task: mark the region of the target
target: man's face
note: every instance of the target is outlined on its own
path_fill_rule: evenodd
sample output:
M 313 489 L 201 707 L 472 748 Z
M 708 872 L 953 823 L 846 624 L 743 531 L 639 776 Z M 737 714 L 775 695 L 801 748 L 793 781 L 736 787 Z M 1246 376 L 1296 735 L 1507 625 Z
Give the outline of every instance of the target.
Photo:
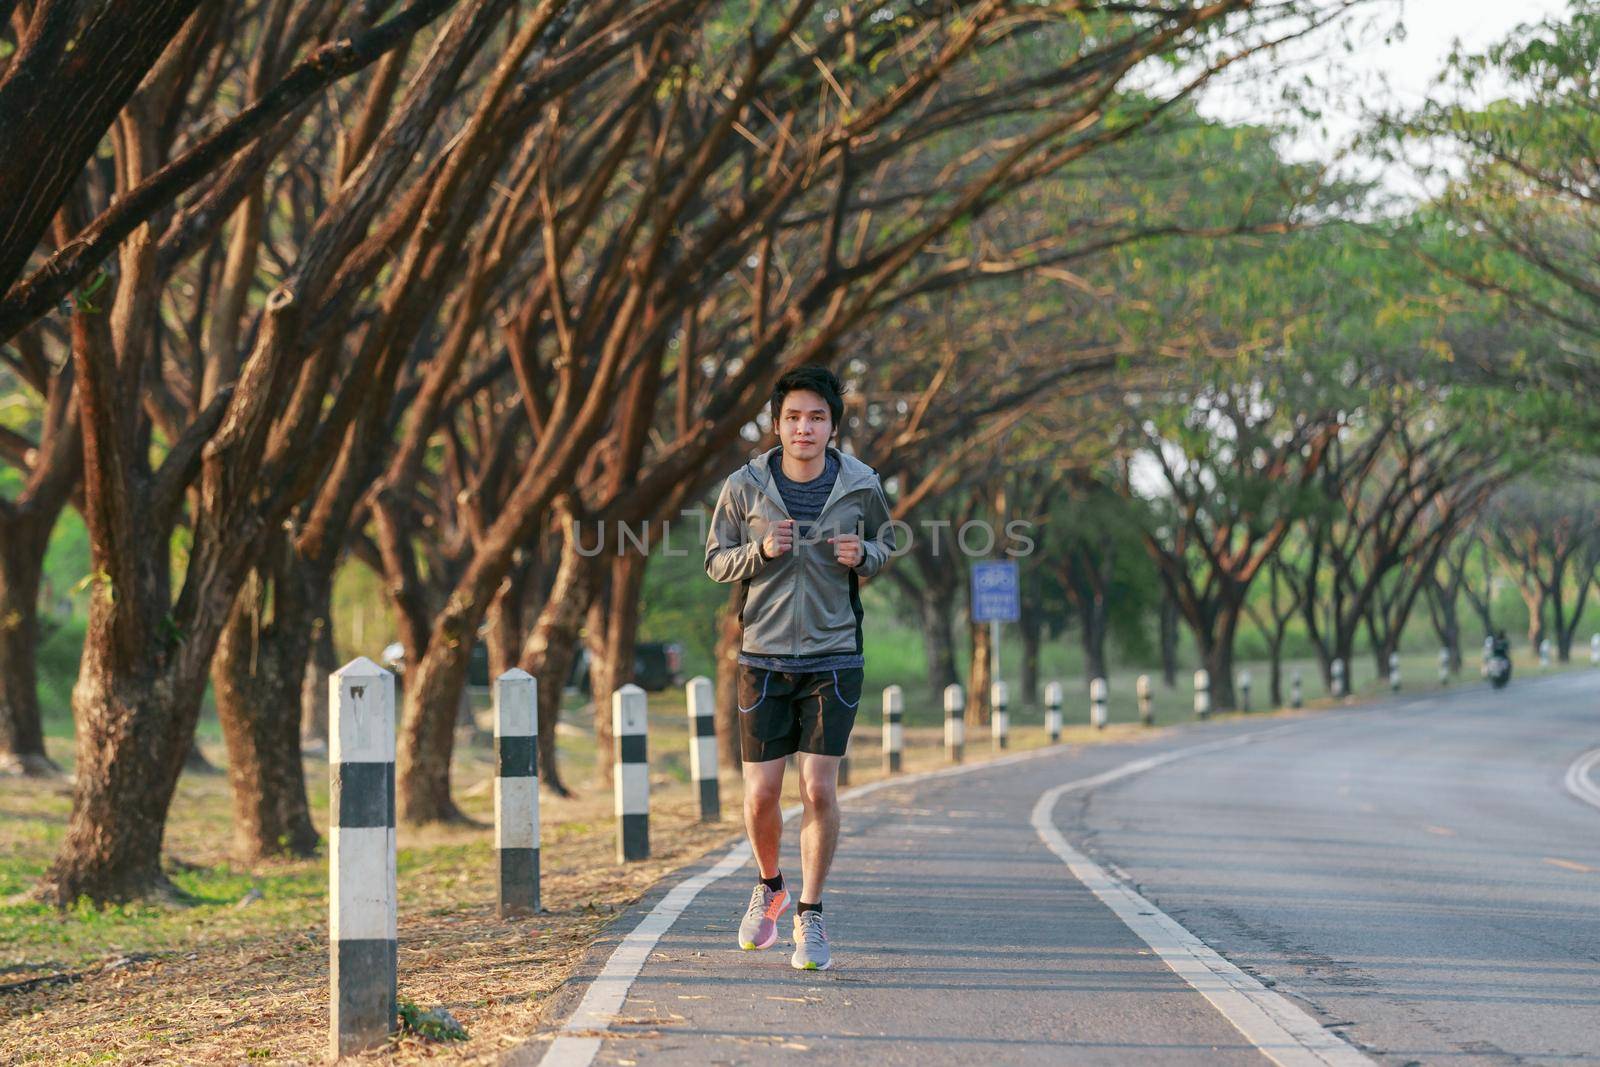
M 778 432 L 784 453 L 796 459 L 805 460 L 820 456 L 831 438 L 833 427 L 830 410 L 824 399 L 813 391 L 793 390 L 787 394 L 780 409 Z

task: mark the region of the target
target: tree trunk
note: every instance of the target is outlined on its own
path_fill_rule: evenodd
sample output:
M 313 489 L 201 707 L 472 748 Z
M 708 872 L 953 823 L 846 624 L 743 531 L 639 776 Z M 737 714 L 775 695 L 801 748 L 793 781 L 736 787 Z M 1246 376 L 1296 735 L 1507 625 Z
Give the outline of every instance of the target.
M 301 721 L 300 732 L 302 753 L 327 754 L 329 741 L 329 678 L 340 667 L 334 643 L 331 612 L 325 609 L 316 620 L 309 655 L 303 674 L 301 694 Z
M 1285 706 L 1282 693 L 1282 655 L 1283 633 L 1281 627 L 1276 637 L 1269 642 L 1270 668 L 1270 700 L 1272 708 L 1281 708 Z
M 1558 634 L 1558 641 L 1561 663 L 1570 663 L 1571 651 L 1581 625 L 1588 600 L 1594 585 L 1594 574 L 1591 563 L 1587 559 L 1583 565 L 1589 569 L 1579 568 L 1575 600 L 1570 614 L 1564 621 Z
M 1024 604 L 1019 623 L 1019 628 L 1022 644 L 1022 655 L 1020 677 L 1020 691 L 1017 697 L 1018 703 L 1032 707 L 1039 705 L 1039 664 L 1042 627 L 1036 610 Z
M 1233 664 L 1235 637 L 1242 610 L 1242 604 L 1223 604 L 1218 611 L 1209 634 L 1196 632 L 1196 638 L 1201 647 L 1202 658 L 1209 675 L 1212 706 L 1215 711 L 1233 711 L 1236 705 L 1232 664 Z
M 635 653 L 640 599 L 648 558 L 636 553 L 614 555 L 609 561 L 610 578 L 607 589 L 593 599 L 589 613 L 588 641 L 591 653 L 591 682 L 596 750 L 596 781 L 601 788 L 610 789 L 613 781 L 612 694 L 634 680 Z
M 278 855 L 308 856 L 314 854 L 321 839 L 310 817 L 300 748 L 301 692 L 319 613 L 303 597 L 285 586 L 308 580 L 298 559 L 289 559 L 270 580 L 258 569 L 235 604 L 212 663 L 211 674 L 218 715 L 228 753 L 228 771 L 233 795 L 235 855 L 247 862 Z M 263 620 L 266 581 L 272 586 L 272 621 Z
M 1525 584 L 1522 588 L 1522 594 L 1529 614 L 1528 633 L 1530 647 L 1536 654 L 1545 635 L 1544 617 L 1547 595 L 1543 586 L 1536 583 L 1531 586 Z
M 1179 612 L 1175 600 L 1168 594 L 1164 594 L 1161 601 L 1159 620 L 1159 639 L 1163 682 L 1169 690 L 1176 687 L 1178 666 L 1177 653 L 1179 638 Z
M 527 593 L 531 577 L 527 567 L 517 565 L 512 571 L 487 613 L 485 639 L 488 655 L 491 683 L 508 669 L 516 666 L 525 637 L 524 628 Z
M 1106 607 L 1103 598 L 1090 597 L 1083 602 L 1079 612 L 1082 648 L 1084 655 L 1086 682 L 1095 678 L 1108 678 L 1105 648 L 1108 627 Z
M 971 623 L 970 627 L 971 641 L 971 655 L 969 667 L 969 690 L 967 694 L 965 720 L 968 725 L 977 727 L 988 726 L 990 715 L 991 656 L 990 623 Z
M 204 635 L 194 636 L 195 643 L 141 673 L 115 669 L 112 615 L 117 609 L 103 592 L 95 595 L 73 700 L 77 737 L 73 808 L 60 850 L 40 885 L 40 897 L 62 908 L 84 897 L 100 905 L 175 892 L 160 866 L 166 814 L 189 750 L 203 692 L 205 657 L 195 653 L 215 644 Z
M 918 587 L 918 606 L 930 689 L 938 696 L 946 687 L 960 681 L 956 666 L 953 631 L 950 614 L 950 600 L 945 592 L 924 584 Z
M 597 583 L 598 561 L 580 554 L 571 536 L 563 534 L 560 558 L 554 582 L 522 649 L 519 666 L 538 679 L 539 707 L 539 758 L 542 784 L 561 797 L 572 795 L 561 778 L 557 761 L 556 737 L 563 693 L 571 674 L 578 647 L 580 624 Z
M 398 818 L 407 825 L 471 822 L 454 803 L 449 790 L 455 730 L 460 714 L 460 699 L 465 687 L 471 646 L 469 641 L 461 640 L 440 646 L 437 653 L 408 666 L 405 691 L 406 710 L 398 748 L 396 772 Z
M 1368 634 L 1369 648 L 1374 658 L 1375 677 L 1381 679 L 1387 676 L 1388 662 L 1387 654 L 1388 638 L 1381 628 L 1377 618 L 1377 607 L 1372 607 L 1365 613 L 1365 624 Z
M 37 607 L 48 531 L 39 531 L 37 524 L 17 522 L 0 525 L 0 775 L 50 776 L 60 772 L 45 753 L 37 685 L 37 656 L 39 637 Z
M 1453 578 L 1449 584 L 1433 580 L 1426 589 L 1430 620 L 1442 647 L 1448 654 L 1448 667 L 1451 672 L 1459 672 L 1461 668 L 1460 624 L 1457 600 L 1458 585 Z
M 738 769 L 742 764 L 742 755 L 737 686 L 742 630 L 738 616 L 743 595 L 736 582 L 732 587 L 728 603 L 720 615 L 715 655 L 716 724 L 720 763 Z

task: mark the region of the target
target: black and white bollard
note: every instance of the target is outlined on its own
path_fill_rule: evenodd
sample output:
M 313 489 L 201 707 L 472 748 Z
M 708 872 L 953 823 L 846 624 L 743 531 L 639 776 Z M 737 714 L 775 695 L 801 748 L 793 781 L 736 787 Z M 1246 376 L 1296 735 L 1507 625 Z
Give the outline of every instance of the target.
M 1590 646 L 1590 657 L 1591 665 L 1600 665 L 1600 634 L 1591 635 Z
M 1449 648 L 1441 648 L 1438 658 L 1439 682 L 1440 686 L 1447 686 L 1449 682 L 1451 658 L 1451 654 Z
M 1193 677 L 1194 693 L 1193 707 L 1195 716 L 1200 719 L 1208 718 L 1211 710 L 1210 679 L 1208 671 L 1204 669 L 1195 670 Z
M 1090 684 L 1090 698 L 1091 702 L 1090 715 L 1091 725 L 1097 730 L 1105 728 L 1108 716 L 1108 688 L 1105 678 L 1094 678 Z
M 1246 712 L 1252 711 L 1251 700 L 1252 676 L 1250 670 L 1240 670 L 1238 677 L 1238 686 L 1241 696 L 1241 711 Z
M 945 744 L 948 760 L 952 763 L 962 763 L 964 751 L 964 719 L 965 701 L 963 688 L 958 684 L 952 684 L 945 687 L 943 695 L 945 714 Z
M 882 700 L 883 751 L 884 769 L 887 774 L 899 773 L 902 768 L 902 756 L 904 744 L 903 723 L 903 692 L 899 685 L 890 685 L 883 690 Z
M 397 976 L 397 900 L 395 806 L 395 696 L 393 675 L 366 658 L 357 658 L 330 676 L 330 886 L 330 1052 L 335 1059 L 383 1044 L 395 1027 Z
M 637 685 L 627 684 L 613 693 L 614 781 L 615 812 L 617 817 L 617 853 L 619 863 L 647 859 L 650 855 L 649 832 L 649 790 L 647 740 L 647 701 L 645 692 Z
M 1332 696 L 1336 698 L 1342 698 L 1345 694 L 1345 665 L 1342 659 L 1335 658 L 1330 667 Z
M 1539 659 L 1541 669 L 1548 669 L 1551 665 L 1551 644 L 1550 639 L 1546 638 L 1540 641 L 1539 650 Z
M 1045 723 L 1050 742 L 1054 744 L 1059 742 L 1063 726 L 1063 714 L 1062 709 L 1064 693 L 1062 684 L 1058 682 L 1049 682 L 1045 690 L 1045 700 L 1046 708 Z
M 1002 750 L 1008 747 L 1009 734 L 1008 691 L 1005 681 L 997 681 L 991 684 L 991 727 L 993 748 Z
M 1291 675 L 1291 684 L 1290 707 L 1296 709 L 1301 708 L 1303 704 L 1302 673 L 1299 668 L 1295 668 Z
M 1151 681 L 1148 675 L 1141 674 L 1136 678 L 1135 689 L 1140 723 L 1145 726 L 1152 726 L 1154 721 Z
M 1398 692 L 1401 688 L 1401 679 L 1400 658 L 1398 652 L 1391 652 L 1388 658 L 1389 680 L 1391 691 Z
M 498 911 L 501 918 L 538 914 L 540 907 L 540 840 L 539 782 L 537 758 L 537 679 L 515 667 L 499 676 L 494 686 L 495 740 L 497 766 L 494 797 L 497 858 Z
M 720 822 L 720 805 L 717 749 L 715 729 L 715 702 L 713 681 L 705 676 L 697 676 L 689 681 L 686 686 L 690 727 L 690 753 L 691 777 L 698 787 L 700 820 L 704 822 Z

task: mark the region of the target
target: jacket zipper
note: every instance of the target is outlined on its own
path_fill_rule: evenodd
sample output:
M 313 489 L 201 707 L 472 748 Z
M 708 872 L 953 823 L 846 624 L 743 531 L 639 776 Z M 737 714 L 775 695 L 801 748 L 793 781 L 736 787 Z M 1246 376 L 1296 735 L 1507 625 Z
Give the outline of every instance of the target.
M 803 608 L 803 597 L 805 569 L 801 540 L 797 529 L 792 564 L 796 571 L 791 612 L 791 648 L 795 649 L 794 655 L 806 654 L 801 650 L 801 612 Z M 845 491 L 828 501 L 813 522 L 811 529 L 813 533 L 821 526 L 824 517 L 832 507 L 866 486 L 859 486 Z M 786 519 L 793 519 L 777 490 L 767 491 L 772 485 L 772 476 L 769 469 L 762 492 L 775 501 Z

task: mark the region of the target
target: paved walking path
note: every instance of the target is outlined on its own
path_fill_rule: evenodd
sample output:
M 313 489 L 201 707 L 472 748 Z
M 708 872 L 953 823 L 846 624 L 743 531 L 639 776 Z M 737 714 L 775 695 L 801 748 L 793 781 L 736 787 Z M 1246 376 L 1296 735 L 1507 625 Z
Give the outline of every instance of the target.
M 1513 686 L 1520 722 L 1507 721 L 1507 697 L 1481 690 L 1289 719 L 1238 720 L 1170 730 L 1146 741 L 1057 750 L 1003 766 L 889 786 L 849 802 L 825 911 L 837 961 L 830 972 L 798 972 L 789 967 L 791 910 L 781 922 L 779 944 L 761 953 L 737 950 L 734 934 L 755 875 L 749 863 L 704 888 L 653 946 L 600 1041 L 559 1041 L 546 1063 L 657 1064 L 1185 1064 L 1492 1062 L 1600 1060 L 1600 987 L 1593 981 L 1600 936 L 1600 814 L 1561 789 L 1568 760 L 1600 742 L 1588 675 Z M 659 891 L 621 919 L 586 971 L 592 978 L 617 942 L 662 899 Z M 1506 826 L 1528 823 L 1528 862 L 1502 865 Z M 797 822 L 787 826 L 783 869 L 798 884 Z M 551 1013 L 555 1023 L 568 1018 L 588 986 L 580 978 Z M 539 1062 L 551 1047 L 548 1034 L 513 1054 L 513 1062 Z M 1069 869 L 1039 826 L 1039 809 L 1078 866 Z M 1252 1025 L 1263 1008 L 1293 1033 Z M 1065 796 L 1039 804 L 1042 795 L 1067 783 Z

